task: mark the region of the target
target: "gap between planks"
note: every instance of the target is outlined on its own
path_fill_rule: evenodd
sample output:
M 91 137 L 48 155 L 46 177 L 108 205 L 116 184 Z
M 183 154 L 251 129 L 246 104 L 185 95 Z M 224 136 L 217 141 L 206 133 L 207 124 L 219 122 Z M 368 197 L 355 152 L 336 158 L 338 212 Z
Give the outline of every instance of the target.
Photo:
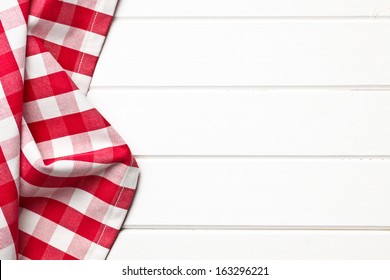
M 323 161 L 326 160 L 333 161 L 337 160 L 346 161 L 354 160 L 357 161 L 386 161 L 390 160 L 390 155 L 342 155 L 297 155 L 293 156 L 285 155 L 140 155 L 134 154 L 135 157 L 139 159 L 175 159 L 179 160 L 184 159 L 206 159 L 210 160 L 215 159 L 229 159 L 233 160 L 238 159 L 249 160 L 247 159 L 266 160 L 266 161 L 273 160 L 293 161 L 300 160 L 302 161 L 307 160 L 319 160 Z
M 341 20 L 346 21 L 357 20 L 361 21 L 362 20 L 370 21 L 375 20 L 390 20 L 390 16 L 385 16 L 373 15 L 371 16 L 116 16 L 113 20 L 130 20 L 134 21 L 141 20 L 230 20 L 243 20 L 248 21 L 253 20 L 262 21 L 271 20 L 269 21 L 275 20 L 282 21 L 280 20 L 288 21 L 293 20 L 297 20 L 303 21 L 307 20 L 311 21 L 316 20 Z
M 93 85 L 89 88 L 89 92 L 90 91 L 122 90 L 121 91 L 138 89 L 136 90 L 179 90 L 177 89 L 186 90 L 241 90 L 265 90 L 263 91 L 295 90 L 312 91 L 310 90 L 322 91 L 334 90 L 349 91 L 390 91 L 390 84 L 385 86 L 367 85 L 353 85 L 335 86 L 329 85 L 307 86 L 272 85 L 262 86 L 263 85 L 255 86 L 201 86 L 197 85 L 179 86 L 114 86 L 116 85 L 111 86 Z
M 288 231 L 390 231 L 390 226 L 231 226 L 197 225 L 130 225 L 125 225 L 120 229 L 125 230 L 188 230 L 195 231 L 200 230 L 205 231 L 209 230 L 212 231 L 219 230 L 223 231 L 227 230 L 232 231 L 242 230 L 265 231 L 281 231 L 279 230 Z

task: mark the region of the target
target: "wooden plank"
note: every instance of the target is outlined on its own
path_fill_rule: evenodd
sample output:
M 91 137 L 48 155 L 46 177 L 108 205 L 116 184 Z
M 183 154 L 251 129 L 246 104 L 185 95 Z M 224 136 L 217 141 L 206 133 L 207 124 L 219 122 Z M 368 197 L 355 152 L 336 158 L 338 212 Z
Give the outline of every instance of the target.
M 174 19 L 164 20 L 158 19 L 116 20 L 113 24 L 110 34 L 96 70 L 92 85 L 97 86 L 288 86 L 313 86 L 324 85 L 328 86 L 361 85 L 390 85 L 390 20 L 384 19 L 323 20 L 295 19 L 282 20 L 274 19 L 246 19 L 201 19 L 193 20 Z
M 390 233 L 386 231 L 300 231 L 234 230 L 122 230 L 107 259 L 116 260 L 131 260 L 174 259 L 188 260 L 193 259 L 202 260 L 206 259 L 223 260 L 274 259 L 278 260 L 293 259 L 390 259 Z
M 116 16 L 119 17 L 236 17 L 252 17 L 259 16 L 263 17 L 280 16 L 390 16 L 390 0 L 283 0 L 275 0 L 271 1 L 263 0 L 163 0 L 127 0 L 125 1 L 120 1 Z
M 187 89 L 174 88 L 166 89 L 135 89 L 126 88 L 122 89 L 94 89 L 90 91 L 89 98 L 94 104 L 119 132 L 137 155 L 359 155 L 390 155 L 390 94 L 386 91 L 360 91 L 304 89 L 286 90 L 234 89 Z
M 316 159 L 240 158 L 165 157 L 153 158 L 142 158 L 138 159 L 141 170 L 141 176 L 134 202 L 124 225 L 125 227 L 148 226 L 202 226 L 206 225 L 223 226 L 346 226 L 351 227 L 390 226 L 390 161 L 377 159 L 371 160 L 348 159 L 344 160 L 330 159 Z

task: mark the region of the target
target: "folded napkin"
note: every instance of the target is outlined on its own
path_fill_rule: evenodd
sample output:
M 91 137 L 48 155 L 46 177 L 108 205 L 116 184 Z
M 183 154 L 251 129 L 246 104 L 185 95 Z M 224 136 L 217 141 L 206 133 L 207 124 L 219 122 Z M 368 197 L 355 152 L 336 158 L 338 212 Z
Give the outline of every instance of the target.
M 114 242 L 132 201 L 138 177 L 138 166 L 128 147 L 119 135 L 89 102 L 86 96 L 95 67 L 112 19 L 117 0 L 0 0 L 0 259 L 104 259 Z

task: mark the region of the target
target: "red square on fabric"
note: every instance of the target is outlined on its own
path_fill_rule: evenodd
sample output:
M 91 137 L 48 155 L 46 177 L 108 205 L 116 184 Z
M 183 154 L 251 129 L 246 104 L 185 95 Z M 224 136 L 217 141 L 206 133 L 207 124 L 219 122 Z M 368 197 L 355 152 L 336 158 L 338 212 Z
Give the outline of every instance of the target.
M 84 216 L 82 220 L 76 233 L 92 241 L 97 242 L 98 234 L 102 231 L 104 226 L 99 222 L 93 219 L 86 216 Z
M 60 13 L 63 1 L 51 0 L 47 0 L 45 1 L 32 1 L 32 3 L 30 9 L 30 14 L 43 19 L 55 22 L 57 21 L 59 13 Z
M 57 17 L 57 20 L 59 23 L 71 26 L 73 20 L 75 16 L 77 16 L 76 12 L 77 6 L 73 4 L 69 3 L 63 2 L 61 8 Z
M 2 27 L 1 22 L 0 23 L 0 57 L 5 54 L 9 52 L 10 52 L 10 48 L 8 42 L 7 43 L 7 38 L 5 33 L 2 33 L 5 31 L 1 31 Z
M 25 92 L 24 96 L 25 102 L 35 101 L 35 100 L 47 97 L 53 96 L 54 94 L 53 90 L 51 85 L 49 76 L 43 76 L 41 77 L 27 80 L 25 83 Z
M 112 245 L 113 241 L 117 235 L 118 234 L 118 230 L 115 229 L 108 226 L 104 228 L 104 235 L 99 237 L 101 238 L 99 240 L 99 245 L 104 246 L 102 247 L 110 248 Z
M 38 54 L 43 53 L 47 51 L 43 44 L 45 42 L 42 39 L 31 35 L 30 35 L 27 37 L 28 47 L 26 50 L 26 55 L 28 56 L 32 56 Z
M 49 198 L 45 209 L 41 215 L 52 221 L 59 224 L 68 206 L 58 201 L 50 199 Z
M 65 252 L 64 252 L 53 247 L 49 245 L 48 245 L 45 251 L 42 256 L 42 259 L 45 260 L 50 260 L 58 258 L 63 259 L 65 259 Z
M 5 180 L 3 177 L 0 181 L 1 194 L 0 197 L 0 206 L 4 206 L 15 201 L 15 197 L 16 199 L 18 194 L 17 192 L 16 185 L 11 175 L 9 174 L 5 176 Z M 0 171 L 3 176 L 3 172 L 5 173 L 9 173 L 9 169 L 8 171 L 3 170 L 5 169 L 4 163 L 1 167 L 0 165 Z
M 83 113 L 78 113 L 69 115 L 63 117 L 64 122 L 68 131 L 70 135 L 77 134 L 83 132 L 87 130 L 85 126 L 83 116 L 82 118 Z
M 2 86 L 6 96 L 7 96 L 14 93 L 20 92 L 22 97 L 23 83 L 21 75 L 21 74 L 19 70 L 17 70 L 9 73 L 1 78 Z M 14 104 L 10 104 L 11 107 L 16 105 Z
M 12 201 L 4 205 L 0 204 L 1 210 L 5 220 L 9 226 L 9 229 L 13 237 L 16 237 L 17 233 L 17 229 L 15 227 L 19 226 L 18 225 L 18 221 L 17 217 L 18 211 L 18 200 L 13 200 Z
M 19 69 L 19 67 L 14 57 L 14 55 L 11 51 L 0 56 L 0 61 L 1 65 L 0 70 L 0 78 L 12 72 L 18 71 Z
M 62 47 L 59 52 L 58 55 L 57 59 L 59 63 L 63 68 L 71 71 L 76 72 L 76 67 L 80 60 L 81 53 L 80 52 L 66 47 Z
M 20 246 L 24 251 L 28 251 L 29 253 L 28 257 L 31 259 L 42 259 L 43 256 L 48 246 L 48 244 L 28 234 L 21 231 L 19 233 L 19 238 Z M 23 254 L 23 250 L 21 253 Z
M 75 10 L 75 18 L 74 16 L 72 23 L 69 25 L 85 30 L 89 30 L 91 26 L 96 18 L 95 15 L 95 11 L 92 10 L 81 6 L 77 6 Z
M 108 27 L 112 19 L 112 17 L 108 15 L 101 13 L 97 13 L 96 19 L 93 26 L 91 31 L 98 34 L 102 35 L 107 33 L 108 31 Z
M 78 65 L 78 66 L 75 70 L 75 72 L 81 73 L 81 74 L 89 76 L 92 76 L 95 66 L 98 60 L 98 57 L 93 56 L 86 53 L 83 53 L 82 59 L 82 63 Z
M 118 199 L 116 205 L 118 207 L 123 209 L 127 209 L 129 206 L 129 200 L 126 198 L 131 197 L 133 197 L 134 193 L 134 190 L 129 188 L 123 188 L 121 195 Z
M 71 207 L 67 207 L 61 220 L 61 224 L 66 228 L 76 233 L 80 225 L 80 223 L 83 218 L 83 214 L 77 211 Z
M 20 199 L 20 205 L 25 208 L 36 213 L 40 215 L 42 215 L 44 212 L 48 203 L 48 199 L 47 198 L 39 197 L 27 197 L 21 196 Z M 22 210 L 21 215 L 23 212 Z
M 22 12 L 25 22 L 26 23 L 27 23 L 28 13 L 30 5 L 30 1 L 28 0 L 18 0 L 19 6 Z
M 49 75 L 48 76 L 53 93 L 55 95 L 66 93 L 77 90 L 77 88 L 66 73 L 67 72 L 62 71 Z
M 83 115 L 83 121 L 86 127 L 89 131 L 91 131 L 103 128 L 110 126 L 110 124 L 100 115 L 96 109 L 93 109 L 83 112 L 82 117 Z
M 120 191 L 120 187 L 119 187 L 115 185 L 110 181 L 106 179 L 102 179 L 99 183 L 99 185 L 96 189 L 94 195 L 101 198 L 104 201 L 110 204 L 114 204 L 115 201 Z
M 22 113 L 23 104 L 22 102 L 23 98 L 23 94 L 22 90 L 11 94 L 8 94 L 6 98 L 7 98 L 8 104 L 10 104 L 10 108 L 14 116 L 15 116 Z
M 58 59 L 59 56 L 61 51 L 64 47 L 48 41 L 43 41 L 43 43 L 42 44 L 45 49 L 45 51 L 49 51 L 53 58 L 57 60 L 57 62 L 59 62 Z M 60 62 L 59 64 L 61 64 Z
M 48 126 L 47 126 L 45 121 L 41 121 L 37 122 L 28 124 L 28 128 L 29 127 L 31 132 L 36 140 L 37 144 L 38 143 L 51 139 L 51 134 Z

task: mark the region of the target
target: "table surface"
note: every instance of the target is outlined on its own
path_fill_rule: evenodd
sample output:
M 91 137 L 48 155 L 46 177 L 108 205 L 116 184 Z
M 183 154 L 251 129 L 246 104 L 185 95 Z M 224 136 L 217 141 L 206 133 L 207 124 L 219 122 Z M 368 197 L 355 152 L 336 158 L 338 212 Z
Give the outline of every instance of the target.
M 135 199 L 121 232 L 109 256 L 115 259 L 390 259 L 390 70 L 390 0 L 228 0 L 121 0 L 87 96 L 129 144 L 140 165 L 141 175 Z

